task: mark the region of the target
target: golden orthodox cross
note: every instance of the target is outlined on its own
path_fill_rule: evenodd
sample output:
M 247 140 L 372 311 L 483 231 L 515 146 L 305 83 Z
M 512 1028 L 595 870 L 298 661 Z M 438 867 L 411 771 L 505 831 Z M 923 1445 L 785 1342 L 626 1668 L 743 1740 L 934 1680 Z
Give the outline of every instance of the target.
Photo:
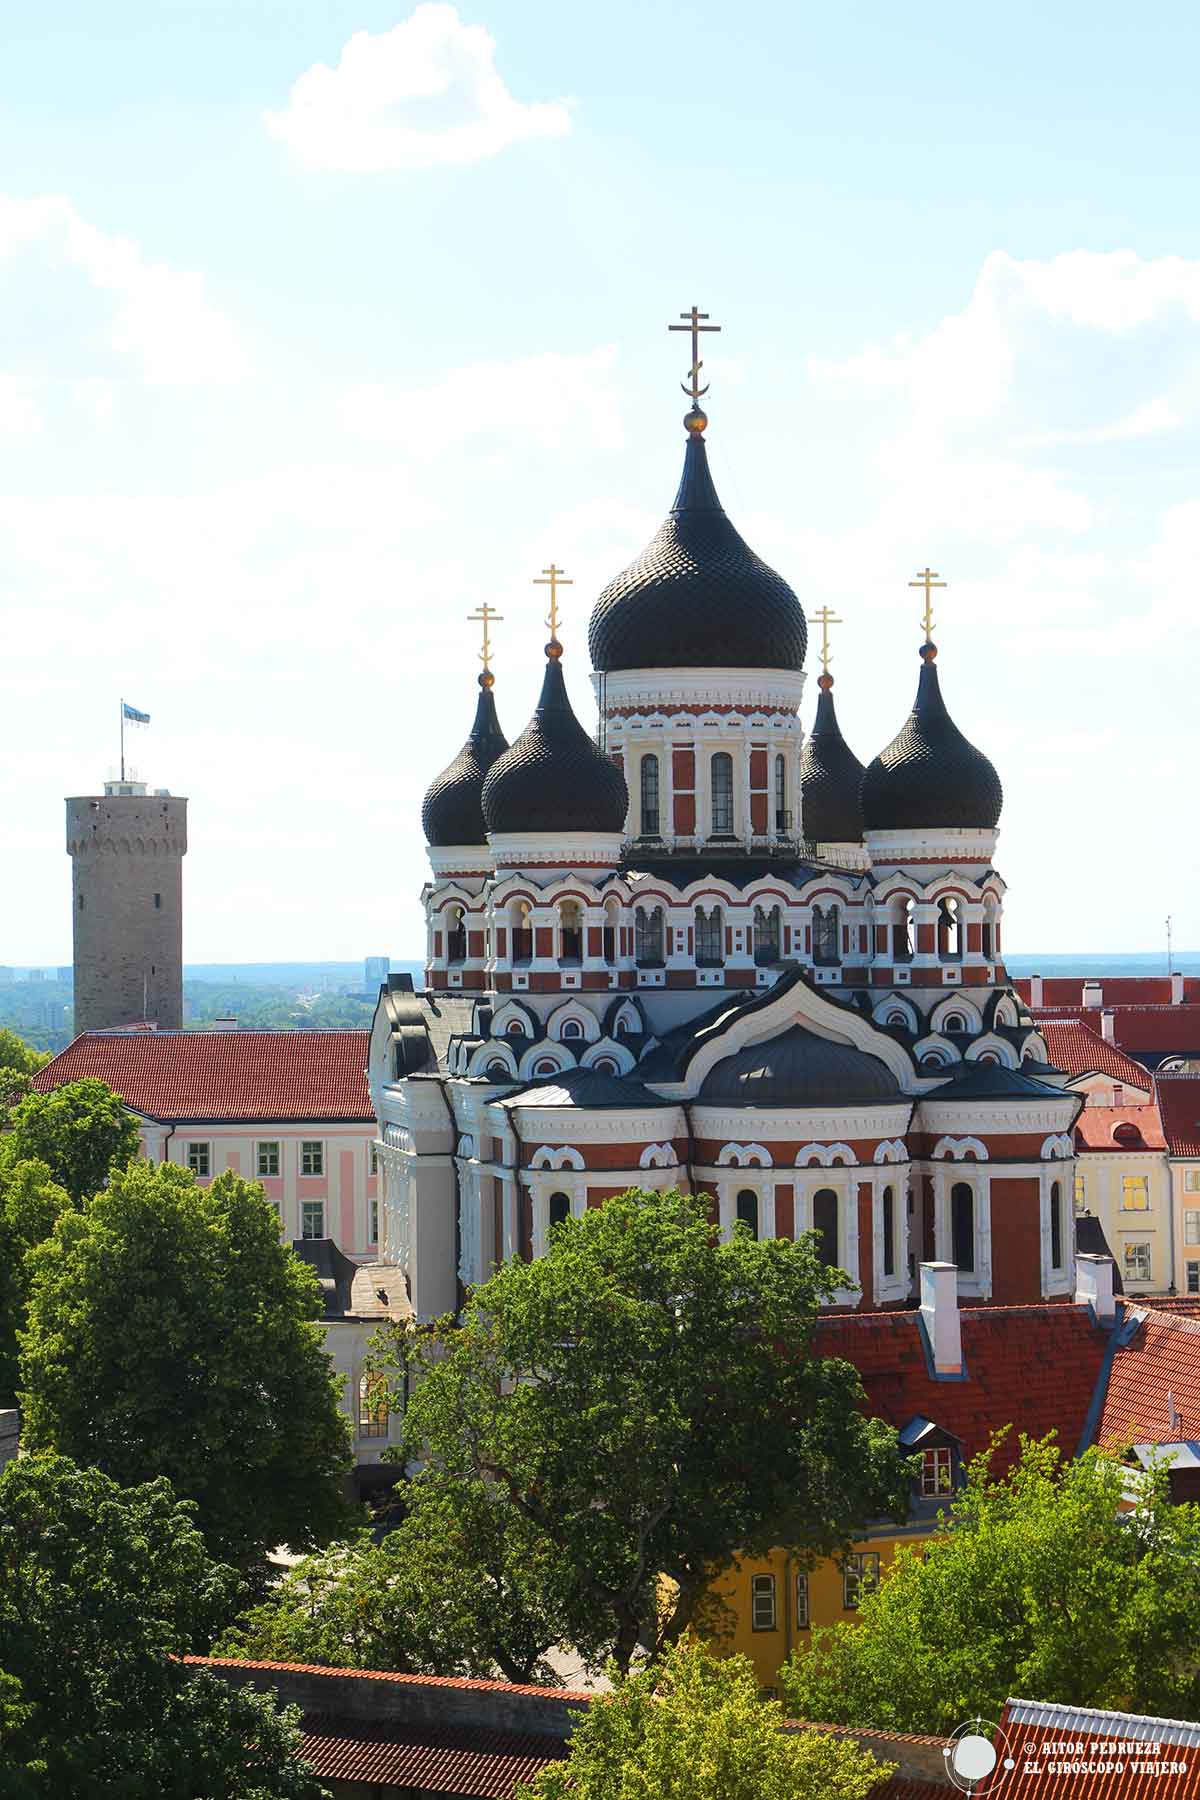
M 479 655 L 485 675 L 491 673 L 490 665 L 491 647 L 489 632 L 490 621 L 502 621 L 503 617 L 485 601 L 475 612 L 467 616 L 469 622 L 482 622 L 482 649 Z
M 553 640 L 557 641 L 559 622 L 557 604 L 557 587 L 563 585 L 573 585 L 573 580 L 569 578 L 552 562 L 550 566 L 544 569 L 541 576 L 533 579 L 533 585 L 546 585 L 550 587 L 550 615 L 545 622 L 549 629 Z
M 823 673 L 828 674 L 828 670 L 830 658 L 829 647 L 829 625 L 843 622 L 841 618 L 828 607 L 824 606 L 813 614 L 814 619 L 821 625 L 822 639 L 820 656 Z
M 947 583 L 937 578 L 937 573 L 927 567 L 918 573 L 918 577 L 907 585 L 913 588 L 923 588 L 925 593 L 925 604 L 923 622 L 926 641 L 930 643 L 933 623 L 931 600 L 931 589 L 936 588 L 946 588 Z
M 709 314 L 700 312 L 694 304 L 689 313 L 681 313 L 680 317 L 685 323 L 668 326 L 669 331 L 690 331 L 692 342 L 692 364 L 690 372 L 690 383 L 681 383 L 682 390 L 691 397 L 693 404 L 698 406 L 699 399 L 708 391 L 708 386 L 699 386 L 699 374 L 703 365 L 699 357 L 699 334 L 703 332 L 719 332 L 722 327 L 699 322 L 709 318 Z

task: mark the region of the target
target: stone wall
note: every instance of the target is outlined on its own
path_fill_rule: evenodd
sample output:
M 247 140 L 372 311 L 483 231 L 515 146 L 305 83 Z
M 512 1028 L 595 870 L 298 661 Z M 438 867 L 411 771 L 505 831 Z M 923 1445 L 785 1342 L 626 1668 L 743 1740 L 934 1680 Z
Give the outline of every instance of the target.
M 182 1027 L 182 858 L 187 848 L 187 800 L 181 797 L 143 796 L 74 797 L 66 801 L 66 846 L 73 863 L 74 1005 L 75 1032 L 111 1028 L 150 1018 L 165 1030 Z

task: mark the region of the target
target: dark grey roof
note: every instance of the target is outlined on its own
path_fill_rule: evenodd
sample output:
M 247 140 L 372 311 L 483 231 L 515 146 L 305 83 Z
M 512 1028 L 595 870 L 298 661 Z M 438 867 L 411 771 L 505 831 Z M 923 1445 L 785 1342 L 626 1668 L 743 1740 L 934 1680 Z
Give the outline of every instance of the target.
M 859 791 L 866 830 L 941 828 L 987 829 L 996 826 L 1004 798 L 997 772 L 986 756 L 967 741 L 949 716 L 940 689 L 933 645 L 922 647 L 923 662 L 913 709 L 901 731 L 867 768 Z
M 1101 1220 L 1089 1212 L 1076 1214 L 1075 1223 L 1077 1252 L 1111 1257 L 1113 1262 L 1113 1290 L 1115 1294 L 1123 1294 L 1124 1290 L 1120 1264 L 1115 1258 L 1105 1236 Z
M 1035 1079 L 1021 1071 L 1007 1068 L 999 1064 L 972 1061 L 957 1065 L 948 1079 L 930 1093 L 939 1100 L 973 1100 L 983 1098 L 1003 1098 L 1011 1096 L 1036 1096 L 1043 1098 L 1055 1092 L 1054 1084 Z
M 430 786 L 422 806 L 422 823 L 427 843 L 433 846 L 486 844 L 486 831 L 481 804 L 482 785 L 491 766 L 509 746 L 497 719 L 492 691 L 480 675 L 481 689 L 471 733 L 459 754 Z
M 806 838 L 817 843 L 862 843 L 863 827 L 859 791 L 864 769 L 843 738 L 836 716 L 832 692 L 832 677 L 821 676 L 822 686 L 813 727 L 804 745 L 800 761 L 801 821 Z
M 324 1316 L 328 1319 L 342 1317 L 350 1310 L 352 1289 L 358 1264 L 344 1254 L 332 1238 L 296 1239 L 292 1242 L 293 1252 L 314 1270 L 322 1290 L 325 1308 Z
M 627 786 L 619 769 L 597 746 L 576 719 L 567 695 L 559 657 L 549 656 L 536 713 L 513 745 L 491 767 L 482 790 L 482 808 L 488 831 L 502 833 L 528 831 L 617 833 L 623 830 L 628 804 Z
M 724 1020 L 730 1020 L 743 1008 L 759 997 L 754 990 L 736 989 L 726 993 L 711 1007 L 680 1025 L 660 1034 L 657 1041 L 646 1053 L 638 1064 L 638 1074 L 648 1081 L 671 1081 L 681 1077 L 689 1055 L 703 1034 Z
M 665 1108 L 676 1104 L 657 1095 L 640 1081 L 630 1076 L 616 1076 L 592 1069 L 576 1067 L 548 1077 L 543 1077 L 496 1103 L 507 1108 L 543 1107 L 575 1107 L 587 1110 Z
M 736 1052 L 716 1064 L 701 1083 L 699 1102 L 765 1107 L 839 1106 L 900 1099 L 902 1089 L 884 1062 L 861 1050 L 821 1037 L 804 1026 L 794 1025 L 777 1037 Z
M 747 546 L 723 511 L 711 480 L 703 437 L 693 432 L 688 438 L 682 479 L 670 514 L 644 553 L 604 589 L 592 611 L 588 645 L 594 670 L 707 666 L 802 669 L 808 639 L 803 609 L 789 585 Z

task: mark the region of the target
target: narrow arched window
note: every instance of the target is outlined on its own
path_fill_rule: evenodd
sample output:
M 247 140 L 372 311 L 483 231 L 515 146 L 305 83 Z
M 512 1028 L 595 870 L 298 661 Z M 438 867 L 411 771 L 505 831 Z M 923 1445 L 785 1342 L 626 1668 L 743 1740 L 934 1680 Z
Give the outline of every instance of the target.
M 883 1271 L 885 1276 L 892 1276 L 895 1270 L 894 1215 L 894 1190 L 890 1185 L 884 1188 L 882 1198 Z
M 751 1190 L 742 1190 L 737 1194 L 736 1213 L 739 1223 L 747 1227 L 751 1236 L 757 1239 L 759 1235 L 759 1201 L 757 1193 Z
M 551 1227 L 563 1224 L 570 1216 L 570 1201 L 568 1196 L 560 1191 L 550 1195 L 549 1206 L 549 1223 Z
M 975 1272 L 975 1240 L 974 1195 L 971 1186 L 965 1182 L 953 1185 L 951 1196 L 952 1259 L 961 1272 Z
M 583 920 L 582 909 L 577 901 L 568 900 L 561 903 L 559 910 L 560 947 L 560 964 L 577 964 L 582 960 L 583 937 Z
M 448 961 L 452 963 L 465 961 L 467 952 L 467 941 L 464 910 L 460 907 L 453 907 L 448 916 Z
M 825 908 L 815 906 L 813 910 L 813 959 L 816 964 L 826 966 L 840 962 L 839 936 L 840 932 L 840 914 L 838 905 L 832 903 Z
M 946 1017 L 943 1028 L 947 1033 L 958 1034 L 966 1031 L 966 1023 L 962 1015 L 954 1013 Z
M 649 754 L 642 757 L 640 765 L 640 831 L 643 836 L 658 836 L 660 831 L 659 806 L 659 763 L 657 755 Z
M 717 836 L 732 836 L 734 827 L 733 798 L 733 769 L 732 756 L 724 751 L 713 755 L 711 762 L 711 793 L 712 835 Z
M 781 953 L 781 909 L 777 905 L 767 909 L 756 905 L 754 912 L 754 951 L 756 963 L 763 967 L 779 960 Z
M 702 907 L 695 908 L 696 954 L 697 965 L 703 967 L 717 967 L 724 964 L 724 933 L 723 910 L 719 905 L 715 905 L 706 912 Z
M 826 1188 L 816 1191 L 813 1197 L 813 1228 L 818 1237 L 817 1252 L 820 1261 L 829 1266 L 837 1266 L 839 1262 L 839 1239 L 838 1196 L 834 1190 Z
M 951 896 L 942 899 L 939 904 L 938 921 L 938 941 L 939 954 L 943 959 L 952 960 L 962 959 L 961 905 L 956 897 Z
M 635 915 L 635 941 L 636 959 L 640 967 L 661 965 L 664 959 L 664 916 L 662 907 L 638 909 Z
M 570 1018 L 563 1022 L 561 1033 L 562 1040 L 577 1040 L 582 1038 L 584 1034 L 583 1025 L 578 1019 Z
M 783 754 L 777 754 L 775 760 L 775 823 L 777 833 L 784 833 L 791 828 L 791 817 L 787 808 L 786 763 Z
M 532 958 L 533 950 L 533 933 L 531 919 L 531 908 L 526 904 L 520 904 L 516 912 L 512 929 L 512 959 L 514 963 L 528 962 Z
M 1051 1264 L 1054 1269 L 1061 1269 L 1063 1265 L 1062 1200 L 1061 1184 L 1057 1180 L 1051 1184 L 1050 1205 Z

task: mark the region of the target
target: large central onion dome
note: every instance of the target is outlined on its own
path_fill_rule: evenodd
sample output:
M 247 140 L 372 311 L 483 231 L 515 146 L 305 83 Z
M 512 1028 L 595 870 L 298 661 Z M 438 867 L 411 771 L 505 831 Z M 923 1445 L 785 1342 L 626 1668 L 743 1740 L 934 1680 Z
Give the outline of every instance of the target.
M 863 821 L 859 793 L 864 768 L 843 738 L 836 715 L 832 693 L 833 677 L 824 672 L 818 681 L 820 692 L 813 728 L 804 745 L 800 761 L 801 821 L 805 838 L 814 843 L 861 845 L 863 837 Z
M 627 785 L 618 767 L 602 753 L 577 720 L 569 703 L 560 663 L 561 647 L 553 640 L 547 647 L 548 660 L 541 694 L 533 718 L 510 748 L 493 764 L 482 789 L 482 810 L 489 833 L 622 833 L 628 806 Z
M 671 512 L 644 553 L 604 589 L 593 610 L 588 634 L 592 667 L 599 672 L 653 668 L 709 667 L 801 670 L 808 643 L 804 610 L 789 585 L 747 546 L 722 509 L 710 475 L 703 436 L 704 415 L 697 412 L 688 415 L 689 435 L 682 478 Z
M 470 735 L 456 758 L 430 785 L 422 805 L 422 823 L 427 844 L 434 847 L 486 845 L 486 832 L 481 803 L 484 780 L 494 761 L 509 748 L 496 714 L 492 690 L 493 677 L 487 671 L 479 677 L 481 691 Z
M 996 770 L 986 756 L 966 740 L 949 715 L 940 691 L 934 644 L 926 643 L 920 652 L 923 661 L 914 708 L 901 731 L 868 767 L 859 793 L 867 832 L 924 828 L 991 829 L 997 825 L 1004 794 Z

